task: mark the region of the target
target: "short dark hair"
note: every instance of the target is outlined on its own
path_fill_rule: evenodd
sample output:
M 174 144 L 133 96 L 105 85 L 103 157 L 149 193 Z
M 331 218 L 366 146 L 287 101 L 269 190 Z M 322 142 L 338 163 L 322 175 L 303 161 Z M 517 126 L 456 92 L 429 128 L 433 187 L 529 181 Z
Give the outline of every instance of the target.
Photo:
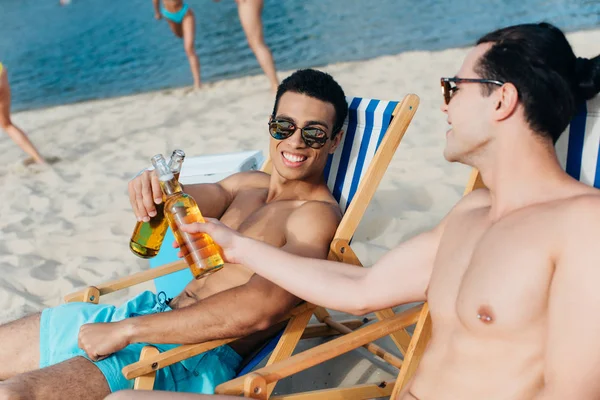
M 474 70 L 483 78 L 512 83 L 518 90 L 519 99 L 523 105 L 526 119 L 532 130 L 543 137 L 551 139 L 555 143 L 574 115 L 579 104 L 595 96 L 600 90 L 600 55 L 592 59 L 576 58 L 563 32 L 558 28 L 548 23 L 516 25 L 500 29 L 485 35 L 478 40 L 476 44 L 492 43 L 491 47 L 480 59 Z M 483 85 L 484 95 L 490 95 L 499 86 Z
M 330 103 L 334 106 L 335 114 L 335 119 L 332 134 L 333 138 L 342 128 L 343 124 L 348 112 L 348 106 L 344 92 L 340 85 L 334 80 L 332 76 L 324 72 L 312 69 L 302 69 L 297 71 L 282 81 L 277 90 L 272 116 L 276 115 L 280 98 L 284 93 L 289 91 L 305 95 Z

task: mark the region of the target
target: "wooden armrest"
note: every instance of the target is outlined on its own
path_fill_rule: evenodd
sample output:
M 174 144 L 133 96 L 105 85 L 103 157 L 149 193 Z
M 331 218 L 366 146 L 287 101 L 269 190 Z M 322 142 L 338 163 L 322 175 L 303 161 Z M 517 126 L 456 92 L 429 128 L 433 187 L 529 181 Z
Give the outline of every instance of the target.
M 220 346 L 229 343 L 239 338 L 230 338 L 210 341 L 201 344 L 183 345 L 167 351 L 144 359 L 126 366 L 122 369 L 122 373 L 126 379 L 134 379 L 138 377 L 146 375 L 154 371 L 164 368 L 173 364 L 192 357 Z M 293 309 L 283 318 L 279 322 L 284 321 L 309 310 L 315 306 L 309 303 L 303 303 Z
M 423 304 L 397 314 L 390 318 L 359 329 L 343 336 L 295 355 L 287 359 L 257 370 L 252 373 L 262 376 L 267 384 L 277 381 L 355 349 L 398 330 L 416 323 L 419 317 Z M 244 393 L 244 384 L 246 377 L 242 376 L 222 384 L 215 389 L 217 394 L 239 395 Z
M 102 284 L 94 287 L 99 291 L 99 296 L 114 292 L 120 290 L 166 275 L 188 268 L 188 266 L 184 261 L 180 260 L 165 265 L 136 273 L 127 277 L 121 278 L 111 281 Z M 87 301 L 89 288 L 86 288 L 76 292 L 69 294 L 64 297 L 65 302 L 82 301 Z
M 187 345 L 183 345 L 165 352 L 157 354 L 140 361 L 127 365 L 122 369 L 122 373 L 126 379 L 134 379 L 179 362 L 233 341 L 237 338 L 230 339 L 216 340 L 200 344 Z

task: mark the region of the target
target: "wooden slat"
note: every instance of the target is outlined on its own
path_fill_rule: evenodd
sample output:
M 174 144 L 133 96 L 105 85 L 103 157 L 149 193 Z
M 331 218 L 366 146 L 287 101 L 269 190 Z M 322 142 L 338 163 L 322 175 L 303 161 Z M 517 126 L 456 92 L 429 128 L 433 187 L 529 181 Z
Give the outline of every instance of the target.
M 188 268 L 188 266 L 185 262 L 180 260 L 158 267 L 136 273 L 129 276 L 104 283 L 96 287 L 99 291 L 100 296 L 120 290 L 166 275 Z M 65 302 L 80 301 L 81 298 L 85 298 L 85 291 L 90 288 L 87 288 L 80 291 L 69 294 L 64 297 Z
M 405 355 L 411 340 L 411 337 L 405 329 L 401 329 L 400 331 L 392 332 L 389 336 L 398 348 L 403 355 Z M 376 317 L 381 321 L 391 317 L 396 314 L 394 312 L 391 308 L 386 309 L 375 312 Z
M 276 362 L 289 358 L 293 352 L 302 336 L 307 325 L 312 316 L 313 309 L 309 309 L 303 313 L 292 318 L 288 323 L 281 337 L 266 364 L 266 365 L 270 365 Z M 268 384 L 267 389 L 267 398 L 270 396 L 274 389 L 277 382 L 276 381 Z
M 413 94 L 408 94 L 396 107 L 393 113 L 394 117 L 391 122 L 385 135 L 377 151 L 359 185 L 355 195 L 345 214 L 351 214 L 353 218 L 344 218 L 339 225 L 336 237 L 350 241 L 387 168 L 419 105 L 419 97 Z
M 431 336 L 431 317 L 430 319 L 428 304 L 425 303 L 420 313 L 419 319 L 417 322 L 411 343 L 404 361 L 404 368 L 401 369 L 394 388 L 391 398 L 396 398 L 413 376 L 424 353 Z
M 325 323 L 319 323 L 315 324 L 308 325 L 304 332 L 302 339 L 308 339 L 320 337 L 324 337 L 340 335 L 342 333 L 337 330 L 331 327 Z M 365 324 L 375 319 L 373 318 L 364 318 L 362 319 L 352 319 L 340 321 L 337 322 L 352 330 L 356 330 Z
M 134 384 L 134 390 L 153 390 L 156 376 L 156 370 L 146 375 L 142 376 L 136 378 Z M 156 347 L 152 346 L 145 346 L 142 350 L 140 354 L 140 360 L 157 355 L 159 351 Z
M 127 365 L 122 369 L 122 373 L 126 379 L 134 379 L 140 376 L 145 375 L 151 372 L 168 366 L 210 350 L 238 339 L 239 338 L 231 338 L 211 341 L 200 344 L 183 345 L 140 361 Z M 299 306 L 295 307 L 286 317 L 282 318 L 280 322 L 289 319 L 294 316 L 302 313 L 308 310 L 312 310 L 315 306 L 309 303 L 304 303 Z
M 394 381 L 387 381 L 376 384 L 371 383 L 347 387 L 312 391 L 295 394 L 280 395 L 270 397 L 271 400 L 358 400 L 383 397 L 389 396 L 392 392 Z
M 389 319 L 364 327 L 353 332 L 288 358 L 273 365 L 262 368 L 254 372 L 260 374 L 268 384 L 309 368 L 387 335 L 391 332 L 416 323 L 420 315 L 421 305 L 402 312 Z M 240 395 L 243 391 L 244 377 L 240 377 L 217 386 L 217 393 L 222 394 Z
M 267 400 L 269 396 L 265 379 L 261 375 L 253 373 L 250 373 L 244 376 L 244 397 L 260 400 Z
M 468 194 L 469 193 L 474 190 L 486 187 L 478 170 L 474 168 L 473 168 L 470 174 L 469 180 L 465 188 L 464 195 Z
M 368 343 L 362 346 L 373 354 L 381 358 L 390 364 L 400 369 L 402 365 L 402 360 L 390 353 L 385 350 L 379 346 L 373 343 Z M 342 333 L 347 334 L 353 332 L 352 330 L 328 317 L 325 321 L 328 325 Z
M 363 266 L 347 240 L 343 239 L 335 239 L 332 243 L 330 247 L 334 253 L 339 259 L 342 262 L 356 266 L 363 267 Z M 411 340 L 411 337 L 404 329 L 396 332 L 392 332 L 390 335 L 391 340 L 393 341 L 403 355 L 406 354 L 407 349 Z M 375 312 L 375 314 L 380 321 L 391 317 L 396 313 L 390 308 Z M 320 321 L 324 322 L 326 318 L 325 314 L 318 315 L 316 314 Z

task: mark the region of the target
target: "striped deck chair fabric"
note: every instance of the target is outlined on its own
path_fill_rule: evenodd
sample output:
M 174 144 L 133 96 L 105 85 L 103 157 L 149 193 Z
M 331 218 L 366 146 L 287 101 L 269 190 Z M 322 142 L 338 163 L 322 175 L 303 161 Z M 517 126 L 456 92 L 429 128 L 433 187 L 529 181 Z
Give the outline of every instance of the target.
M 329 188 L 339 204 L 342 212 L 346 211 L 356 193 L 358 187 L 384 136 L 391 121 L 393 112 L 397 105 L 398 101 L 386 101 L 353 97 L 348 97 L 349 111 L 343 126 L 344 134 L 342 140 L 335 153 L 329 156 L 324 172 L 325 177 Z M 251 371 L 263 359 L 273 350 L 281 336 L 282 331 L 276 336 L 250 360 L 246 362 L 244 367 L 238 372 L 238 376 L 244 375 Z
M 324 172 L 328 185 L 344 213 L 355 195 L 359 183 L 374 155 L 390 123 L 393 111 L 399 102 L 393 101 L 385 101 L 355 97 L 348 97 L 347 101 L 349 105 L 349 111 L 344 126 L 344 136 L 336 152 L 330 155 Z
M 584 183 L 600 189 L 600 96 L 597 96 L 581 105 L 577 113 L 566 130 L 561 136 L 556 144 L 556 149 L 559 161 L 568 174 Z

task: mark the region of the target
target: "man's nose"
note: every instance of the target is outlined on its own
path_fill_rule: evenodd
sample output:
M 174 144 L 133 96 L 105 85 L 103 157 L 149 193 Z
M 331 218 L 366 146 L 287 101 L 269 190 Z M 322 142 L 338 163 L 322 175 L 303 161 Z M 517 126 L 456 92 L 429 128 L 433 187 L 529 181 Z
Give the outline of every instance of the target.
M 290 144 L 297 148 L 305 147 L 305 144 L 302 137 L 302 133 L 300 128 L 296 128 L 296 129 L 292 135 L 287 139 Z
M 443 99 L 440 107 L 440 109 L 443 113 L 447 113 L 448 109 L 448 105 Z

